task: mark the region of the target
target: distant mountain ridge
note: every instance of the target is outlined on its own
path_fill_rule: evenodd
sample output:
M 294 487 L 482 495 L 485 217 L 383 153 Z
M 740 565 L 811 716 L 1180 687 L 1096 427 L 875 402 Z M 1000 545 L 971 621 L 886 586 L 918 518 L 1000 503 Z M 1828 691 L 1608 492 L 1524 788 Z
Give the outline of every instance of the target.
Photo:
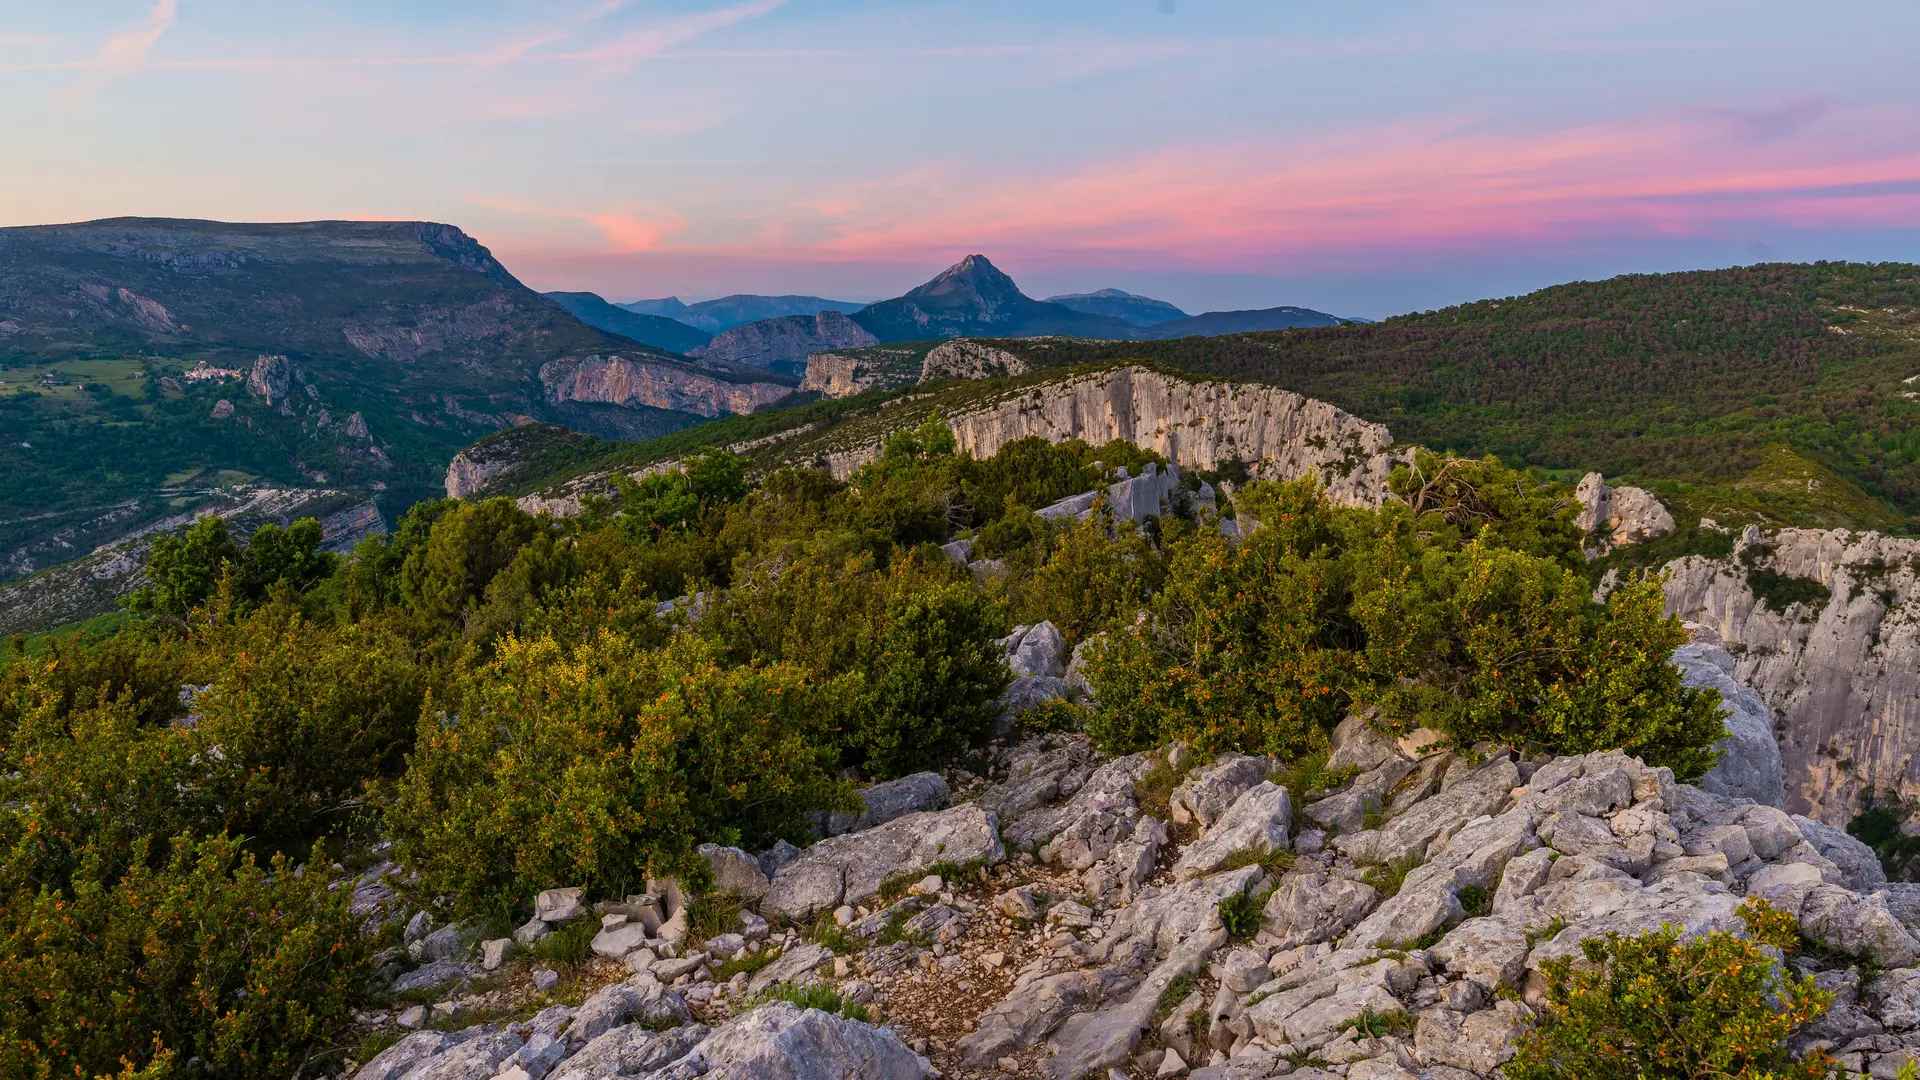
M 1188 317 L 1188 313 L 1171 303 L 1111 288 L 1088 293 L 1066 294 L 1048 297 L 1046 302 L 1057 303 L 1083 313 L 1102 315 L 1118 318 L 1138 328 Z
M 1209 336 L 1299 328 L 1339 326 L 1351 321 L 1323 312 L 1292 305 L 1265 309 L 1208 312 L 1201 315 L 1160 322 L 1143 328 L 1136 336 L 1146 340 L 1161 340 L 1189 336 Z
M 34 572 L 179 510 L 185 491 L 241 483 L 388 491 L 388 517 L 415 492 L 439 490 L 451 454 L 481 435 L 532 419 L 630 437 L 657 436 L 743 405 L 757 407 L 790 393 L 798 379 L 714 361 L 695 362 L 592 326 L 520 283 L 487 249 L 455 226 L 432 222 L 344 221 L 252 224 L 174 219 L 122 218 L 72 224 L 0 229 L 0 578 Z M 622 373 L 621 397 L 575 374 L 583 369 Z
M 1134 328 L 1122 319 L 1077 311 L 1063 305 L 1031 299 L 1021 292 L 1011 277 L 998 269 L 984 255 L 972 254 L 901 297 L 875 303 L 855 312 L 851 318 L 883 343 L 947 337 L 1017 337 L 1060 335 L 1108 339 L 1132 338 Z
M 686 354 L 708 343 L 714 335 L 675 319 L 632 311 L 610 303 L 593 292 L 547 292 L 545 296 L 588 324 L 602 330 L 629 338 L 655 348 L 679 354 Z
M 814 315 L 824 310 L 849 314 L 864 307 L 864 303 L 801 295 L 734 294 L 689 305 L 683 303 L 676 297 L 635 301 L 614 305 L 631 312 L 667 318 L 716 335 L 737 326 L 764 319 L 798 315 Z

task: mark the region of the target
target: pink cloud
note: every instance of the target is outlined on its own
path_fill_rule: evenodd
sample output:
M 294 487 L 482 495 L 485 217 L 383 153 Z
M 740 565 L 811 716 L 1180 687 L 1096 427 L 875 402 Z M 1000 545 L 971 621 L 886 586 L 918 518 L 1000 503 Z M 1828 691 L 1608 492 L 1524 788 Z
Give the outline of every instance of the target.
M 1733 223 L 1762 221 L 1785 225 L 1920 225 L 1920 150 L 1886 138 L 1886 133 L 1920 129 L 1902 109 L 1796 124 L 1765 140 L 1730 131 L 1725 113 L 1677 112 L 1532 134 L 1487 131 L 1465 120 L 1370 130 L 1304 143 L 1253 141 L 1162 149 L 1134 158 L 1093 163 L 1050 174 L 981 177 L 955 166 L 931 167 L 853 188 L 814 193 L 730 226 L 709 222 L 654 250 L 841 260 L 940 258 L 962 249 L 1124 251 L 1213 265 L 1376 248 L 1441 248 L 1511 241 L 1704 235 Z
M 663 210 L 638 210 L 631 208 L 585 211 L 565 210 L 490 196 L 470 194 L 464 198 L 475 205 L 514 216 L 589 224 L 599 231 L 604 242 L 603 251 L 621 254 L 639 253 L 660 250 L 666 237 L 681 232 L 687 223 L 679 214 Z
M 176 22 L 178 15 L 178 0 L 156 0 L 146 19 L 136 26 L 107 40 L 91 58 L 76 65 L 83 73 L 76 83 L 61 93 L 68 98 L 83 97 L 103 87 L 115 78 L 136 71 L 145 64 L 149 50 Z

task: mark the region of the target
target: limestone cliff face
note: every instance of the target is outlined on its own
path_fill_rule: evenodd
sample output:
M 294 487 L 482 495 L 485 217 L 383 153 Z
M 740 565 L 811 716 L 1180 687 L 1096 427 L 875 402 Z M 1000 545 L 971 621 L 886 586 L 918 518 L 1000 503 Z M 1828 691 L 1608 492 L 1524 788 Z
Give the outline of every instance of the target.
M 475 452 L 475 448 L 470 448 L 456 455 L 450 463 L 444 482 L 446 496 L 455 500 L 482 490 L 490 480 L 511 468 L 516 462 L 504 455 L 488 455 Z
M 1920 541 L 1887 538 L 1875 533 L 1787 529 L 1768 534 L 1750 526 L 1728 559 L 1687 556 L 1668 565 L 1667 610 L 1713 629 L 1725 640 L 1735 659 L 1735 677 L 1757 690 L 1772 711 L 1782 754 L 1787 809 L 1842 827 L 1874 792 L 1898 793 L 1903 800 L 1920 800 L 1920 772 L 1914 764 L 1920 741 Z M 1830 594 L 1823 604 L 1796 603 L 1776 612 L 1757 599 L 1749 580 L 1748 563 L 1757 571 L 1817 580 Z
M 791 393 L 792 387 L 771 382 L 730 382 L 689 369 L 615 356 L 593 356 L 552 361 L 541 368 L 540 377 L 550 403 L 580 402 L 629 406 L 640 405 L 709 417 L 749 413 L 773 404 Z
M 977 379 L 1021 375 L 1030 371 L 1027 362 L 1014 354 L 973 341 L 963 339 L 941 344 L 928 352 L 922 364 L 921 382 L 943 379 Z
M 856 353 L 818 352 L 806 357 L 806 370 L 800 389 L 821 393 L 832 398 L 848 397 L 876 389 L 892 390 L 914 385 L 919 379 L 921 368 L 914 349 L 870 349 Z
M 729 361 L 767 369 L 794 367 L 805 364 L 811 354 L 824 350 L 878 345 L 878 339 L 839 311 L 823 311 L 813 315 L 796 315 L 760 320 L 735 327 L 720 334 L 707 344 L 689 351 L 688 356 Z
M 1260 478 L 1297 478 L 1316 471 L 1336 501 L 1351 505 L 1378 506 L 1385 496 L 1387 478 L 1398 457 L 1390 451 L 1393 440 L 1386 427 L 1349 415 L 1331 405 L 1271 386 L 1180 378 L 1144 367 L 1128 366 L 1073 377 L 1029 389 L 948 418 L 959 448 L 977 458 L 990 457 L 1008 442 L 1036 435 L 1056 442 L 1075 438 L 1098 445 L 1118 438 L 1162 454 L 1180 467 L 1207 470 L 1240 459 Z M 829 455 L 827 465 L 836 476 L 847 476 L 878 453 L 878 445 Z

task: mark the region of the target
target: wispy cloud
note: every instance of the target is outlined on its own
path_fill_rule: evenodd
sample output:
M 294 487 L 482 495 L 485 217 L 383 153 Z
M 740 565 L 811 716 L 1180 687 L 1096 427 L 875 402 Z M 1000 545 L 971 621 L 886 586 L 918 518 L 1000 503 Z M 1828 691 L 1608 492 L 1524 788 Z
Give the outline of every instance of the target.
M 687 225 L 684 217 L 670 210 L 627 206 L 590 210 L 560 209 L 513 199 L 470 193 L 463 197 L 471 204 L 510 215 L 585 223 L 600 232 L 606 252 L 620 254 L 630 254 L 662 250 L 667 238 L 683 231 Z
M 148 53 L 156 42 L 173 26 L 178 17 L 178 0 L 157 0 L 145 19 L 135 27 L 109 38 L 92 57 L 76 65 L 82 73 L 75 83 L 61 92 L 62 97 L 71 100 L 91 95 L 115 79 L 137 71 L 146 64 Z
M 710 11 L 684 15 L 654 26 L 627 32 L 591 49 L 562 53 L 548 58 L 560 60 L 630 62 L 658 57 L 670 48 L 709 33 L 768 13 L 784 5 L 787 0 L 748 0 Z
M 942 258 L 964 250 L 1119 253 L 1224 269 L 1339 253 L 1704 235 L 1757 222 L 1806 228 L 1871 225 L 1920 227 L 1920 139 L 1889 146 L 1873 132 L 1920 129 L 1920 113 L 1896 110 L 1840 117 L 1842 130 L 1830 137 L 1810 119 L 1830 112 L 1791 104 L 1757 113 L 1764 138 L 1717 110 L 1676 111 L 1533 133 L 1494 131 L 1479 117 L 1375 128 L 1288 146 L 1260 140 L 1181 146 L 1039 174 L 984 174 L 955 163 L 923 165 L 894 176 L 817 192 L 733 223 L 731 235 L 717 235 L 712 221 L 688 230 L 654 229 L 633 250 L 694 254 L 771 255 L 826 261 Z

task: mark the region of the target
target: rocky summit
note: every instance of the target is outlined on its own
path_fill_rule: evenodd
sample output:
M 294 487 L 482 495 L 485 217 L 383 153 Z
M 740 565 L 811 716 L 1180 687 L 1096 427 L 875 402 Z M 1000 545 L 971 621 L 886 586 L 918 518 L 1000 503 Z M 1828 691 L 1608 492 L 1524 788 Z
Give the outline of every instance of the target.
M 986 257 L 975 253 L 902 296 L 870 305 L 853 314 L 852 319 L 882 342 L 968 336 L 1027 336 L 1055 334 L 1124 339 L 1134 336 L 1132 325 L 1117 317 L 1083 312 L 1055 303 L 1035 300 L 1022 293 L 1012 278 L 993 265 Z
M 1266 757 L 1231 754 L 1204 760 L 1185 749 L 1105 757 L 1078 734 L 1043 735 L 997 751 L 980 773 L 924 774 L 866 789 L 867 812 L 846 816 L 827 840 L 756 854 L 710 844 L 700 850 L 731 900 L 697 930 L 676 882 L 656 882 L 641 896 L 591 898 L 567 888 L 535 897 L 535 919 L 497 942 L 414 915 L 388 969 L 395 986 L 431 990 L 440 1003 L 363 1019 L 415 1029 L 357 1067 L 357 1080 L 720 1076 L 881 1080 L 1195 1076 L 1207 1080 L 1464 1080 L 1497 1077 L 1546 1003 L 1545 965 L 1595 938 L 1675 926 L 1685 935 L 1743 931 L 1740 904 L 1759 897 L 1790 916 L 1809 945 L 1790 964 L 1835 998 L 1825 1017 L 1794 1035 L 1793 1051 L 1827 1050 L 1852 1075 L 1891 1077 L 1920 1051 L 1920 886 L 1888 883 L 1872 851 L 1843 832 L 1779 809 L 1778 774 L 1732 778 L 1745 795 L 1717 794 L 1727 776 L 1694 787 L 1621 752 L 1530 758 L 1495 745 L 1454 753 L 1418 737 L 1389 739 L 1355 716 L 1336 731 L 1327 775 L 1306 785 Z M 545 1004 L 540 992 L 555 976 L 534 945 L 593 920 L 590 988 L 577 1005 Z M 1052 678 L 1073 666 L 1051 626 L 1024 628 L 1002 644 L 1023 678 Z M 398 920 L 377 868 L 359 885 L 364 911 Z

